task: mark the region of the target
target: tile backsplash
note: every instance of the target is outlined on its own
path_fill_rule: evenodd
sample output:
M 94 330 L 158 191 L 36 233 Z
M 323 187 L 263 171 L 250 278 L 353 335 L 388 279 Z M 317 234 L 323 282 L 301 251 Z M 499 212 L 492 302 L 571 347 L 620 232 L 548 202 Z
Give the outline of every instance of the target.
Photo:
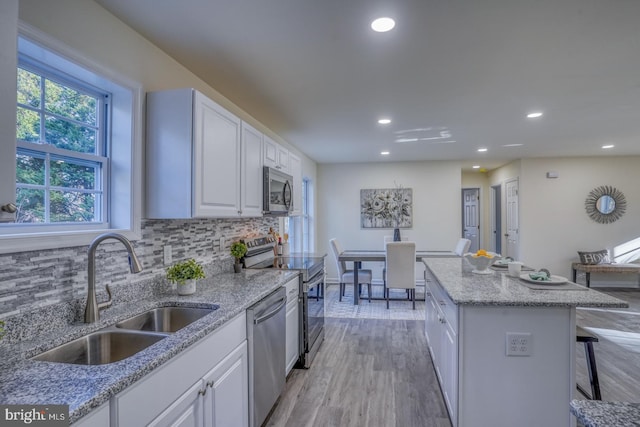
M 163 253 L 165 245 L 171 245 L 173 262 L 193 257 L 204 264 L 220 264 L 220 268 L 232 270 L 232 259 L 229 253 L 229 247 L 232 242 L 241 238 L 266 234 L 270 227 L 277 229 L 279 219 L 271 217 L 262 218 L 170 220 L 142 220 L 142 239 L 132 242 L 137 256 L 145 268 L 140 274 L 130 274 L 126 251 L 120 242 L 108 240 L 99 245 L 96 258 L 96 287 L 101 293 L 107 283 L 115 286 L 123 284 L 134 285 L 164 273 Z M 86 295 L 87 279 L 87 246 L 80 246 L 0 255 L 0 319 L 41 307 L 75 299 Z M 220 237 L 225 238 L 225 247 L 220 248 Z

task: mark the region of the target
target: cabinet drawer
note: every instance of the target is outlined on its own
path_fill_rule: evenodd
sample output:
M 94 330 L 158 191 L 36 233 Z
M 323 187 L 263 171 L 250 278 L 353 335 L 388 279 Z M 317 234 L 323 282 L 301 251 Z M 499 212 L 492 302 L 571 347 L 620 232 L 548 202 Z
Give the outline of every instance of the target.
M 297 302 L 299 295 L 300 288 L 299 277 L 294 277 L 296 278 L 292 279 L 284 285 L 286 291 L 287 299 L 287 304 L 289 304 L 293 301 Z
M 458 330 L 458 308 L 449 297 L 445 290 L 440 285 L 437 280 L 433 277 L 428 269 L 425 272 L 425 276 L 427 292 L 431 292 L 432 295 L 435 302 L 439 307 L 443 314 L 447 322 L 456 334 Z

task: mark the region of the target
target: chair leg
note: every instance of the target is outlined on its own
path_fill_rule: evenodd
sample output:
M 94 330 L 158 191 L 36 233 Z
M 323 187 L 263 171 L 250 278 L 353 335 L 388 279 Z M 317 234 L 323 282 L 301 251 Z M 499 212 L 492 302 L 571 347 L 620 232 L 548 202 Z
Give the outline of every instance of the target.
M 370 304 L 371 300 L 372 286 L 370 282 L 368 285 L 368 300 Z
M 411 292 L 412 300 L 413 310 L 417 309 L 416 308 L 415 301 L 415 289 L 412 289 Z
M 389 309 L 389 289 L 385 287 L 385 294 L 386 304 L 386 308 Z
M 339 286 L 339 301 L 340 303 L 342 301 L 343 291 L 344 293 L 343 288 L 344 284 L 342 283 L 340 283 Z
M 596 400 L 601 400 L 601 395 L 598 376 L 594 351 L 592 342 L 585 342 L 585 352 L 587 356 L 587 363 L 590 381 L 592 392 L 591 399 Z

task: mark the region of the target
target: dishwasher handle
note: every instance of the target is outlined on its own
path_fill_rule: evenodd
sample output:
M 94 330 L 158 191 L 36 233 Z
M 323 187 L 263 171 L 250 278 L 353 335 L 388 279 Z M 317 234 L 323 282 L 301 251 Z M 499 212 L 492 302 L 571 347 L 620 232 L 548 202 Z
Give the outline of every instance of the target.
M 262 315 L 254 320 L 254 324 L 256 325 L 265 321 L 277 314 L 286 304 L 286 294 L 285 296 L 279 299 L 277 303 L 277 307 L 275 308 L 271 311 L 266 314 Z

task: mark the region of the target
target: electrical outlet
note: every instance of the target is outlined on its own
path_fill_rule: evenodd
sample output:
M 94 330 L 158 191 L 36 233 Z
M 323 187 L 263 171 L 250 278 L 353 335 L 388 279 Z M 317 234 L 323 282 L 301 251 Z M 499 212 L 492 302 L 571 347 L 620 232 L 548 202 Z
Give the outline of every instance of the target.
M 531 356 L 532 352 L 532 333 L 518 333 L 506 332 L 506 356 Z
M 163 247 L 163 251 L 164 265 L 168 265 L 172 263 L 172 248 L 170 245 L 166 245 Z
M 222 251 L 224 250 L 226 241 L 225 237 L 220 237 L 219 241 L 220 251 Z

